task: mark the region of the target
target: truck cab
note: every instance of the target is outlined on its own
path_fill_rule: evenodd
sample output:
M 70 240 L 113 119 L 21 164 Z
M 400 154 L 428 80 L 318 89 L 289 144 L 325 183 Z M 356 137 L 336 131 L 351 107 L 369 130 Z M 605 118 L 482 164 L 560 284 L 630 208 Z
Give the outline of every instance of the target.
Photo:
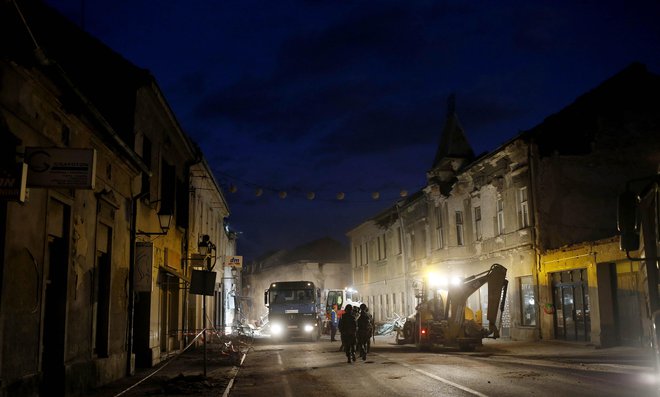
M 301 337 L 308 338 L 313 341 L 317 341 L 320 337 L 321 333 L 322 319 L 320 311 L 320 302 L 321 298 L 320 289 L 316 288 L 312 281 L 283 281 L 271 283 L 269 289 L 264 292 L 264 302 L 268 309 L 268 318 L 270 326 L 271 337 L 277 340 L 286 338 Z
M 345 288 L 343 289 L 331 289 L 327 291 L 326 298 L 326 308 L 325 306 L 326 313 L 330 313 L 333 305 L 337 304 L 337 313 L 339 318 L 344 313 L 346 305 L 350 304 L 350 305 L 359 307 L 362 302 L 359 299 L 358 292 L 351 288 Z

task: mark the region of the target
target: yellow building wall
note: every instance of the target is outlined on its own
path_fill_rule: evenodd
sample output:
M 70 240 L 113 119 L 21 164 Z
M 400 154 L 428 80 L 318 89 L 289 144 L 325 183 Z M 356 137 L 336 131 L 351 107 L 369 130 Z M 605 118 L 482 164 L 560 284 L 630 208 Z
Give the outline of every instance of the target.
M 552 274 L 577 269 L 586 269 L 588 288 L 588 299 L 590 319 L 589 342 L 597 346 L 613 344 L 616 338 L 614 334 L 620 325 L 616 323 L 616 317 L 613 306 L 609 303 L 616 299 L 617 291 L 613 290 L 611 278 L 624 273 L 634 273 L 637 280 L 641 280 L 639 274 L 639 264 L 626 258 L 625 253 L 619 250 L 617 237 L 593 242 L 584 243 L 547 252 L 541 255 L 538 274 L 540 315 L 541 323 L 541 338 L 546 339 L 556 339 L 555 330 L 555 313 L 557 309 L 553 304 Z M 646 310 L 640 285 L 637 281 L 634 293 L 640 294 L 639 311 L 641 317 Z M 644 323 L 640 317 L 640 329 Z M 639 331 L 641 335 L 645 334 L 644 330 L 635 330 Z

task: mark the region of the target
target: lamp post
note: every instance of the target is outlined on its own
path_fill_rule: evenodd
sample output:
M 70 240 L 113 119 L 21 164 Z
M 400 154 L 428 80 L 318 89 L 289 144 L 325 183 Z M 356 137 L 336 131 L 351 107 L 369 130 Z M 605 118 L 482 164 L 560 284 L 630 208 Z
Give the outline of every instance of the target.
M 198 251 L 200 255 L 204 256 L 204 264 L 207 272 L 211 275 L 216 275 L 211 270 L 215 265 L 216 255 L 213 254 L 217 247 L 210 241 L 210 235 L 203 235 L 198 244 Z M 207 328 L 206 309 L 206 294 L 202 294 L 203 304 L 203 331 L 204 345 L 203 343 L 204 359 L 203 365 L 205 378 L 207 375 L 207 341 L 206 332 Z M 214 261 L 212 265 L 211 261 L 212 257 Z

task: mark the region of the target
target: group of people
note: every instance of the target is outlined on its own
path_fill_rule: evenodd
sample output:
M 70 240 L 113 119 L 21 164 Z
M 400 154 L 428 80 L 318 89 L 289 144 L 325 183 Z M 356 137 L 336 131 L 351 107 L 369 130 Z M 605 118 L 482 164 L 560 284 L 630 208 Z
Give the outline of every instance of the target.
M 336 331 L 340 331 L 342 345 L 340 349 L 344 351 L 346 355 L 348 363 L 356 362 L 356 351 L 364 361 L 370 349 L 370 341 L 374 333 L 374 328 L 373 317 L 369 312 L 366 304 L 362 303 L 358 308 L 349 304 L 345 307 L 344 312 L 339 318 L 335 304 L 331 313 L 331 341 L 335 341 Z

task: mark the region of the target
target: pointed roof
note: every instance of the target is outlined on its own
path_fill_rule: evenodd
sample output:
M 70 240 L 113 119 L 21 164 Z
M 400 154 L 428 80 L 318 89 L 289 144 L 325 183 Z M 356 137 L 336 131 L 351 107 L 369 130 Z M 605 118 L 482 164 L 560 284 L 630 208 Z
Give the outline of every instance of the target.
M 451 94 L 448 99 L 447 115 L 444 127 L 442 131 L 439 145 L 432 167 L 434 169 L 441 165 L 443 159 L 452 158 L 460 158 L 469 160 L 474 158 L 474 152 L 467 139 L 463 128 L 456 113 L 455 104 L 455 95 Z

